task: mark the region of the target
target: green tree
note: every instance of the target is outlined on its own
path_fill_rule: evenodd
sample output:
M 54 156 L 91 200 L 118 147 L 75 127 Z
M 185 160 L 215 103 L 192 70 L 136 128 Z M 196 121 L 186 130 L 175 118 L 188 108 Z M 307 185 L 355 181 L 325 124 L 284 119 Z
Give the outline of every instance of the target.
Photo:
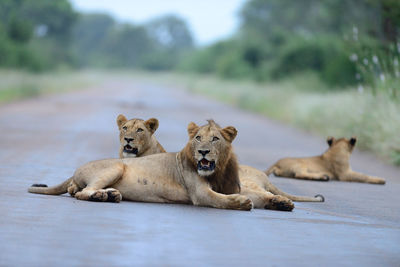
M 171 15 L 167 15 L 155 19 L 151 21 L 145 25 L 147 31 L 150 37 L 158 44 L 160 48 L 165 49 L 171 51 L 176 51 L 188 49 L 193 47 L 193 39 L 191 34 L 185 21 L 177 16 Z
M 124 25 L 119 25 L 113 30 L 108 33 L 99 51 L 106 59 L 106 65 L 113 67 L 141 67 L 145 56 L 153 51 L 153 45 L 147 34 L 146 30 L 141 26 L 135 26 L 128 24 L 122 24 Z
M 76 14 L 73 10 L 68 0 L 2 0 L 0 3 L 0 21 L 4 30 L 7 34 L 7 39 L 2 47 L 7 49 L 8 56 L 0 55 L 0 65 L 16 67 L 27 67 L 33 69 L 49 68 L 58 64 L 66 62 L 71 63 L 71 55 L 69 49 L 71 28 L 76 18 Z M 2 58 L 9 58 L 3 61 Z
M 154 46 L 154 52 L 147 55 L 144 63 L 146 68 L 154 70 L 174 68 L 181 60 L 183 55 L 184 55 L 194 47 L 193 38 L 189 29 L 185 21 L 177 16 L 171 15 L 167 15 L 152 20 L 144 25 L 149 36 Z
M 106 14 L 94 13 L 90 14 L 80 14 L 78 18 L 77 22 L 74 26 L 72 35 L 73 41 L 73 48 L 76 59 L 79 66 L 100 66 L 105 64 L 104 55 L 101 54 L 101 50 L 104 45 L 105 40 L 110 36 L 116 25 L 115 20 L 110 16 Z

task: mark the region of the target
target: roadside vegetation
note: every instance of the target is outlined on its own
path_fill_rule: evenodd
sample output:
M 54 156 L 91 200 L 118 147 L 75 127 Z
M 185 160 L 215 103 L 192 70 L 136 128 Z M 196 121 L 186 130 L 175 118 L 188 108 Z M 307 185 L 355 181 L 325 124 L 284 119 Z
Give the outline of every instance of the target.
M 370 90 L 358 91 L 356 87 L 349 88 L 345 90 L 329 90 L 314 72 L 285 79 L 278 82 L 259 83 L 247 80 L 233 81 L 219 78 L 213 75 L 179 75 L 171 73 L 151 77 L 151 81 L 180 87 L 193 93 L 207 96 L 240 108 L 263 114 L 271 118 L 288 123 L 305 130 L 317 133 L 324 137 L 330 136 L 345 137 L 358 136 L 357 147 L 361 149 L 371 151 L 386 161 L 400 166 L 400 103 L 386 94 L 374 95 Z
M 68 0 L 2 0 L 0 6 L 0 103 L 46 93 L 90 86 L 111 76 L 137 75 L 152 81 L 177 83 L 194 92 L 210 96 L 242 108 L 248 109 L 323 135 L 347 136 L 358 135 L 361 148 L 367 149 L 400 166 L 400 139 L 398 135 L 400 124 L 400 1 L 392 0 L 306 0 L 292 1 L 270 0 L 247 0 L 239 11 L 240 27 L 231 37 L 199 48 L 185 20 L 172 14 L 153 19 L 141 24 L 123 23 L 106 13 L 81 13 L 75 10 Z M 94 68 L 98 71 L 81 71 Z
M 98 72 L 88 71 L 81 72 L 71 71 L 35 73 L 18 70 L 0 70 L 0 104 L 23 99 L 35 97 L 45 94 L 64 92 L 74 90 L 81 90 L 100 83 L 103 79 Z

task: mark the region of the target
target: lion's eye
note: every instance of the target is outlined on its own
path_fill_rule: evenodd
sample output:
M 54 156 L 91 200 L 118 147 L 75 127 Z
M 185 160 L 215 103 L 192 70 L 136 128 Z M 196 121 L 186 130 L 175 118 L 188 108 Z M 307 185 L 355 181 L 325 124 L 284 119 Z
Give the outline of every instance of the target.
M 219 140 L 219 138 L 215 136 L 214 136 L 212 140 L 214 142 Z
M 138 128 L 137 131 L 138 132 L 142 132 L 144 130 L 142 128 Z
M 201 137 L 200 136 L 196 136 L 196 140 L 199 141 L 201 141 Z
M 121 128 L 125 131 L 128 129 L 126 128 L 128 127 L 124 126 Z

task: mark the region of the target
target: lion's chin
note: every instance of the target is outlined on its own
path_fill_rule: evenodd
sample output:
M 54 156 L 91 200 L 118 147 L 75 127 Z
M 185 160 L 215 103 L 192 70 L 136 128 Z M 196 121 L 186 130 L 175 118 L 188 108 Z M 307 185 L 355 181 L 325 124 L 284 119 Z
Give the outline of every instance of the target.
M 136 154 L 123 152 L 123 157 L 126 158 L 135 158 L 138 156 Z
M 211 176 L 214 172 L 215 171 L 208 171 L 202 170 L 198 170 L 198 174 L 203 177 Z

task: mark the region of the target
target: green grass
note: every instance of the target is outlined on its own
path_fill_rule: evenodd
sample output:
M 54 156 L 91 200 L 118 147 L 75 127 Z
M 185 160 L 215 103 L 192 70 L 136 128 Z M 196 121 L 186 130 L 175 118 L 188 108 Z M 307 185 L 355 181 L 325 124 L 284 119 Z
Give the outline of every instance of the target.
M 79 72 L 51 72 L 36 74 L 22 71 L 10 70 L 0 70 L 0 104 L 14 101 L 22 99 L 35 97 L 44 94 L 62 92 L 89 87 L 99 82 L 101 76 L 96 72 L 87 71 Z

